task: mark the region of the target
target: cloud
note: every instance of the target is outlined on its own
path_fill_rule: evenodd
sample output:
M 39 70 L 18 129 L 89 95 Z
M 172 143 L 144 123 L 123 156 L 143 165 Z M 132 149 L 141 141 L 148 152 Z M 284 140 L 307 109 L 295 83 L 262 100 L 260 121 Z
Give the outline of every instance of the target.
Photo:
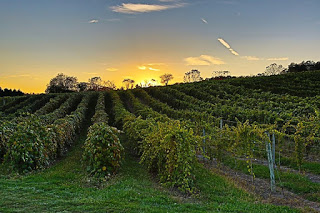
M 231 47 L 224 39 L 220 38 L 218 38 L 218 41 L 224 46 L 228 49 L 229 49 L 230 52 L 234 55 L 239 56 L 239 53 L 237 52 L 233 49 Z
M 283 57 L 281 58 L 269 58 L 266 60 L 271 61 L 285 61 L 289 59 L 288 57 Z
M 218 38 L 218 41 L 228 49 L 232 48 L 231 47 L 226 41 L 221 38 Z
M 249 61 L 254 61 L 263 60 L 255 56 L 243 56 L 241 57 Z
M 153 67 L 148 67 L 149 70 L 154 71 L 160 71 L 160 69 L 152 68 Z
M 185 6 L 187 4 L 183 3 L 178 3 L 171 5 L 167 5 L 149 4 L 143 4 L 125 3 L 120 4 L 122 5 L 115 6 L 111 6 L 110 9 L 115 12 L 129 14 L 146 13 L 150 12 L 161 11 L 176 8 L 180 8 Z
M 138 66 L 138 69 L 142 70 L 146 70 L 148 68 L 145 66 Z
M 87 22 L 89 23 L 98 23 L 100 21 L 97 19 L 93 19 L 89 21 Z
M 207 66 L 212 65 L 221 65 L 226 63 L 219 58 L 214 57 L 209 55 L 202 55 L 198 57 L 189 57 L 184 59 L 188 66 L 195 65 Z
M 207 20 L 206 20 L 203 18 L 201 18 L 201 21 L 206 24 L 208 24 Z
M 155 64 L 148 64 L 149 66 L 141 65 L 143 66 L 138 66 L 138 69 L 143 70 L 148 70 L 146 69 L 153 71 L 159 71 L 161 70 L 156 68 L 150 67 L 153 65 L 157 65 Z
M 239 56 L 239 53 L 234 50 L 231 48 L 229 49 L 232 54 L 238 56 Z
M 110 67 L 112 68 L 107 68 L 106 71 L 111 72 L 115 72 L 119 70 L 116 68 L 114 68 Z

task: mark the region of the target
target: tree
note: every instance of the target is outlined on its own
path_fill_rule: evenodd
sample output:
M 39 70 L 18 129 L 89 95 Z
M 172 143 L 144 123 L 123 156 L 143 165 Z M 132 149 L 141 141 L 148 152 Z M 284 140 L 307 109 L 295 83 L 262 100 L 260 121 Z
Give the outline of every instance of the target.
M 51 79 L 49 84 L 47 86 L 46 93 L 57 93 L 72 92 L 76 91 L 78 87 L 77 86 L 77 78 L 75 77 L 64 75 L 63 73 L 59 73 L 57 76 Z
M 200 75 L 200 71 L 196 70 L 192 70 L 190 71 L 186 73 L 185 72 L 184 81 L 185 83 L 190 82 L 195 82 L 203 80 Z
M 103 82 L 103 86 L 109 89 L 114 89 L 112 90 L 116 89 L 116 84 L 115 86 L 114 82 L 108 80 Z
M 173 79 L 173 75 L 171 74 L 165 73 L 167 74 L 164 74 L 160 76 L 161 82 L 163 85 L 164 83 L 166 87 L 167 86 L 169 82 L 169 81 Z
M 123 83 L 126 89 L 130 89 L 129 88 L 133 89 L 133 88 L 135 81 L 131 79 L 125 79 L 124 78 Z
M 2 89 L 0 86 L 0 97 L 7 96 L 21 96 L 25 94 L 22 92 L 22 91 L 14 89 L 13 90 L 11 89 L 6 89 L 8 88 Z
M 225 77 L 230 76 L 230 71 L 214 71 L 213 70 L 212 77 L 216 78 L 217 77 Z
M 264 73 L 264 75 L 268 76 L 272 75 L 276 75 L 285 73 L 288 70 L 281 65 L 278 65 L 275 63 L 272 64 L 266 67 L 266 69 Z
M 79 93 L 80 92 L 85 91 L 89 88 L 89 84 L 86 82 L 79 82 L 77 85 Z
M 101 77 L 93 77 L 88 80 L 89 84 L 89 89 L 91 90 L 98 91 L 102 86 L 102 81 Z

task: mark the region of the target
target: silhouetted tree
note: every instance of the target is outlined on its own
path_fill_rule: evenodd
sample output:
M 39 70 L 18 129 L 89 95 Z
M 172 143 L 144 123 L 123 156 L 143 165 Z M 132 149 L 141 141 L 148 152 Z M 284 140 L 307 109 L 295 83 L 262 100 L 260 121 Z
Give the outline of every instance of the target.
M 101 77 L 93 77 L 88 80 L 89 84 L 89 90 L 98 91 L 102 86 L 102 81 Z
M 57 76 L 51 79 L 49 84 L 47 86 L 46 93 L 57 93 L 72 92 L 76 91 L 78 87 L 77 86 L 77 78 L 75 77 L 64 75 L 63 73 L 59 73 Z
M 86 82 L 79 82 L 77 85 L 79 93 L 80 92 L 85 91 L 89 88 L 89 84 Z
M 164 74 L 160 76 L 161 82 L 161 83 L 166 85 L 167 86 L 169 82 L 169 81 L 173 79 L 173 75 L 171 74 L 165 73 L 167 74 Z
M 104 81 L 103 84 L 103 86 L 109 89 L 114 89 L 112 90 L 116 89 L 116 84 L 115 86 L 114 82 L 107 80 L 109 81 Z
M 190 71 L 186 73 L 185 72 L 184 81 L 185 83 L 190 82 L 195 82 L 203 80 L 200 75 L 200 71 L 196 70 L 192 70 Z
M 212 77 L 216 78 L 217 77 L 225 77 L 230 76 L 230 71 L 213 71 L 212 73 Z
M 266 76 L 275 75 L 282 74 L 286 72 L 288 70 L 281 65 L 279 65 L 275 63 L 272 64 L 266 67 L 266 69 L 264 73 L 262 74 Z
M 130 89 L 129 88 L 133 89 L 133 88 L 135 81 L 131 79 L 125 79 L 124 78 L 123 83 L 126 89 Z
M 288 67 L 288 72 L 292 73 L 293 72 L 298 72 L 309 71 L 313 71 L 320 70 L 320 61 L 316 62 L 308 60 L 309 61 L 303 61 L 300 63 L 299 64 L 295 63 L 291 63 Z
M 11 89 L 6 89 L 8 88 L 2 89 L 0 86 L 0 97 L 9 96 L 21 96 L 25 94 L 22 92 L 22 91 L 14 89 L 13 90 Z

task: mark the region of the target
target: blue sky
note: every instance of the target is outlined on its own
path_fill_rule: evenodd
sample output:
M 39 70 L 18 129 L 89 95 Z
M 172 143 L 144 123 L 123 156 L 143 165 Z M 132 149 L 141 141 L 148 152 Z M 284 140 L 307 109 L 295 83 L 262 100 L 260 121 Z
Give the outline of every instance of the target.
M 295 0 L 271 0 L 267 1 L 257 0 L 201 0 L 195 1 L 183 0 L 56 0 L 0 0 L 0 87 L 19 88 L 27 92 L 43 92 L 50 79 L 58 73 L 77 76 L 80 82 L 94 76 L 100 76 L 105 80 L 113 80 L 119 87 L 123 79 L 129 77 L 139 82 L 153 78 L 159 79 L 160 74 L 169 73 L 174 74 L 174 82 L 182 81 L 184 73 L 192 69 L 199 69 L 203 77 L 209 77 L 214 70 L 229 70 L 234 75 L 250 75 L 263 72 L 266 66 L 274 62 L 286 66 L 290 63 L 305 60 L 319 61 L 320 37 L 320 1 L 314 0 L 299 1 Z

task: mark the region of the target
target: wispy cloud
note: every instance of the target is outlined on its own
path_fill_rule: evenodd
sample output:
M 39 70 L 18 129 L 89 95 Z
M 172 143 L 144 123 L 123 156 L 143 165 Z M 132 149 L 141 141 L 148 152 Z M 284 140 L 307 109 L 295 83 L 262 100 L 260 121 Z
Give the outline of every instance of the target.
M 257 61 L 262 60 L 262 59 L 255 56 L 243 56 L 241 57 L 249 61 Z
M 97 19 L 93 19 L 89 21 L 87 22 L 89 23 L 98 23 L 100 21 Z
M 209 55 L 201 55 L 198 57 L 188 57 L 184 59 L 188 66 L 197 65 L 203 66 L 216 65 L 221 65 L 226 63 L 219 58 L 214 57 Z
M 160 69 L 152 68 L 153 67 L 148 67 L 149 70 L 154 71 L 160 71 Z
M 239 53 L 234 50 L 231 48 L 229 49 L 232 54 L 238 56 L 239 56 Z
M 224 46 L 228 49 L 229 49 L 230 52 L 234 55 L 239 56 L 239 53 L 237 52 L 233 49 L 231 47 L 224 39 L 220 38 L 218 38 L 218 41 Z
M 115 6 L 111 6 L 110 9 L 115 12 L 129 14 L 146 13 L 150 12 L 161 11 L 176 8 L 180 8 L 185 6 L 187 4 L 183 3 L 178 3 L 170 5 L 166 5 L 150 4 L 143 4 L 125 3 L 120 4 L 122 5 Z
M 111 72 L 115 72 L 119 70 L 116 68 L 110 67 L 112 68 L 107 68 L 106 71 Z
M 288 57 L 282 57 L 280 58 L 269 58 L 266 60 L 271 61 L 285 61 L 289 59 Z
M 149 64 L 148 65 L 150 66 L 141 65 L 143 66 L 140 66 L 136 67 L 140 70 L 148 70 L 155 71 L 159 71 L 161 70 L 153 67 L 150 67 L 153 65 Z
M 138 69 L 142 70 L 146 70 L 148 68 L 145 66 L 138 66 Z
M 207 20 L 203 18 L 201 18 L 201 21 L 206 24 L 208 24 Z

